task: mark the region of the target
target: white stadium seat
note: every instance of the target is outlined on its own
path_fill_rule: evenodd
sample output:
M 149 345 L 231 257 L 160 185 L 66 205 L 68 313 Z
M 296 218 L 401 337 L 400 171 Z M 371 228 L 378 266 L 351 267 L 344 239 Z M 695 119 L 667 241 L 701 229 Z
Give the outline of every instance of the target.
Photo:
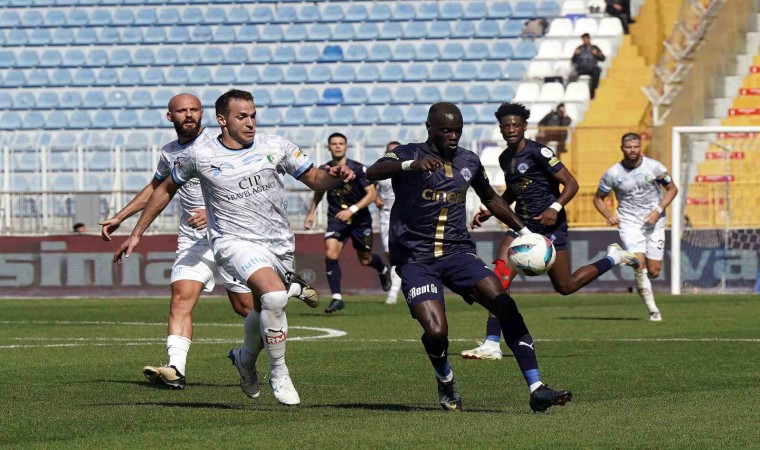
M 527 82 L 525 83 L 521 83 L 518 87 L 515 96 L 514 101 L 522 103 L 531 103 L 535 101 L 538 97 L 540 93 L 540 89 L 539 85 L 534 83 Z
M 538 100 L 541 102 L 554 103 L 556 104 L 561 103 L 565 95 L 565 91 L 564 87 L 562 83 L 554 82 L 546 83 L 542 86 Z
M 556 18 L 550 23 L 548 31 L 545 36 L 548 37 L 568 37 L 573 35 L 573 23 L 571 19 L 565 18 Z
M 578 46 L 582 45 L 582 41 L 579 39 L 570 39 L 565 41 L 563 47 L 562 58 L 567 59 L 571 59 L 573 55 L 575 50 Z
M 552 69 L 554 74 L 557 76 L 560 76 L 564 78 L 568 78 L 572 73 L 573 69 L 572 63 L 570 59 L 562 59 L 564 60 L 559 60 L 555 62 Z
M 582 34 L 587 33 L 591 35 L 592 41 L 597 33 L 598 23 L 596 19 L 592 18 L 585 17 L 579 19 L 575 22 L 574 31 L 574 35 L 580 37 Z
M 555 75 L 555 73 L 550 62 L 544 61 L 532 61 L 529 66 L 526 77 L 530 79 L 538 79 L 542 80 L 546 77 Z
M 562 42 L 558 40 L 545 40 L 540 44 L 538 52 L 535 59 L 556 59 L 561 58 L 562 54 Z
M 588 102 L 590 98 L 589 87 L 586 83 L 579 81 L 569 83 L 565 91 L 564 98 L 564 102 L 579 102 L 584 103 Z
M 599 22 L 596 34 L 601 37 L 617 37 L 622 36 L 623 32 L 623 28 L 621 23 L 619 19 L 615 17 L 605 17 Z
M 562 5 L 561 16 L 576 15 L 586 14 L 587 12 L 586 5 L 584 0 L 566 0 Z
M 579 111 L 576 105 L 572 103 L 565 103 L 565 108 L 566 114 L 572 121 L 572 125 L 577 125 L 581 118 Z
M 499 156 L 503 150 L 499 147 L 495 146 L 491 146 L 483 149 L 480 156 L 481 164 L 488 169 L 496 167 L 499 167 Z

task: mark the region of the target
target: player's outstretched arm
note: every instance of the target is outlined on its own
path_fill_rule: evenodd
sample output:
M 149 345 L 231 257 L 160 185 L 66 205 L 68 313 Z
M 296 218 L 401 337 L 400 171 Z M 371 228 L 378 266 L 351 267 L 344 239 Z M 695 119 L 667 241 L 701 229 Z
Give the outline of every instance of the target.
M 144 208 L 156 187 L 162 182 L 154 177 L 126 206 L 112 217 L 98 223 L 102 226 L 101 233 L 102 240 L 111 241 L 111 234 L 115 232 L 123 221 L 140 211 Z
M 420 160 L 411 160 L 401 161 L 386 159 L 378 161 L 367 169 L 366 176 L 369 181 L 377 181 L 390 178 L 397 173 L 404 171 L 429 172 L 435 171 L 443 167 L 443 162 L 439 159 L 432 157 L 426 157 Z
M 607 224 L 611 226 L 618 225 L 619 221 L 616 215 L 611 212 L 607 207 L 604 201 L 608 194 L 603 191 L 598 189 L 595 194 L 593 199 L 593 203 L 598 212 L 605 218 Z
M 172 177 L 168 177 L 154 190 L 147 203 L 138 221 L 130 235 L 114 253 L 113 262 L 119 264 L 121 263 L 122 255 L 129 257 L 135 247 L 137 247 L 144 232 L 169 203 L 180 187 Z
M 526 234 L 530 232 L 521 219 L 517 216 L 503 197 L 498 195 L 490 185 L 478 186 L 472 185 L 476 193 L 485 207 L 491 212 L 491 214 L 514 230 L 521 234 Z

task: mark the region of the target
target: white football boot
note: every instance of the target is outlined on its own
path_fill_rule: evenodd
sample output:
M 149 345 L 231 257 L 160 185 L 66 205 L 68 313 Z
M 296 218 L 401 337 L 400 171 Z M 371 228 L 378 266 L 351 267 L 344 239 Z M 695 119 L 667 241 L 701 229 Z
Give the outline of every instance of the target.
M 488 341 L 484 342 L 478 341 L 479 346 L 473 349 L 462 351 L 461 356 L 466 359 L 491 360 L 500 360 L 503 356 L 501 349 L 498 343 Z

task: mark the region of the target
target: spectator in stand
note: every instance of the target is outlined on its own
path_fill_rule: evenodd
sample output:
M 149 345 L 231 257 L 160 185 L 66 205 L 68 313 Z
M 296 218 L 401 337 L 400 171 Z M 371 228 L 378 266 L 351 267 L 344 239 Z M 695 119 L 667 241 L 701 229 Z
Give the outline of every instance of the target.
M 559 155 L 566 151 L 567 129 L 573 120 L 566 115 L 565 104 L 561 102 L 556 108 L 544 116 L 539 122 L 539 131 L 536 140 L 546 147 L 552 141 L 557 141 L 555 152 Z M 541 127 L 550 127 L 548 130 Z
M 85 224 L 80 222 L 77 222 L 73 227 L 73 231 L 78 234 L 84 234 L 88 231 Z
M 573 54 L 572 61 L 575 73 L 575 78 L 581 75 L 587 75 L 591 76 L 590 95 L 591 100 L 595 98 L 595 91 L 598 86 L 601 73 L 601 68 L 597 65 L 601 61 L 605 61 L 606 57 L 601 50 L 595 45 L 591 44 L 591 39 L 589 33 L 585 33 L 581 36 L 583 43 L 581 46 L 577 47 Z
M 610 15 L 618 18 L 621 22 L 625 34 L 629 34 L 629 25 L 636 22 L 631 16 L 630 7 L 630 0 L 605 0 L 606 5 L 605 12 Z

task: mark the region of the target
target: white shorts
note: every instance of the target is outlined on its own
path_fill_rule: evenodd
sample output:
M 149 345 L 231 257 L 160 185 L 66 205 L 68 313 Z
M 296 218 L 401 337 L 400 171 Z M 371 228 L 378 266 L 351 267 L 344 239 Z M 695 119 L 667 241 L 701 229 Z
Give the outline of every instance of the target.
M 247 281 L 253 273 L 262 268 L 269 267 L 276 271 L 284 281 L 287 274 L 294 271 L 294 257 L 292 253 L 280 256 L 276 255 L 264 246 L 253 242 L 239 239 L 230 238 L 226 239 L 217 239 L 214 243 L 214 255 L 218 264 L 228 272 L 238 279 Z
M 236 280 L 220 267 L 217 266 L 207 240 L 195 240 L 180 236 L 178 242 L 177 255 L 172 269 L 171 282 L 186 280 L 196 281 L 204 284 L 204 292 L 210 292 L 214 289 L 217 277 L 219 277 L 227 290 L 239 293 L 246 293 L 251 292 L 246 285 Z
M 389 240 L 390 218 L 390 208 L 386 206 L 380 210 L 380 222 L 379 220 L 381 238 L 383 247 L 385 252 L 388 253 L 389 251 Z
M 652 227 L 626 227 L 620 226 L 619 231 L 620 237 L 628 251 L 635 253 L 644 253 L 647 259 L 662 261 L 664 256 L 665 246 L 665 220 L 661 219 Z

